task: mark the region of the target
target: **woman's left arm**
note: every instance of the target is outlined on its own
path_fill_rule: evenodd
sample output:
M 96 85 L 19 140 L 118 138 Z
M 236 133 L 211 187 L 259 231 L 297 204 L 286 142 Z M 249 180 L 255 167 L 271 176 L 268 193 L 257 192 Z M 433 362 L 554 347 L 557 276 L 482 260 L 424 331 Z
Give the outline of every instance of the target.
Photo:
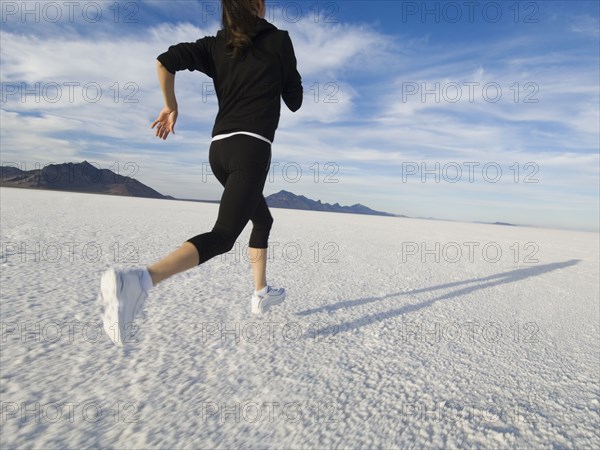
M 157 61 L 158 78 L 165 102 L 165 106 L 151 126 L 152 129 L 158 124 L 156 131 L 156 136 L 165 140 L 170 132 L 175 133 L 174 128 L 178 113 L 178 109 L 174 87 L 175 75 L 167 70 L 160 61 Z
M 158 76 L 161 89 L 165 102 L 165 106 L 175 110 L 177 109 L 177 103 L 175 95 L 174 87 L 175 79 L 175 75 L 167 70 L 160 61 L 157 60 L 157 64 Z
M 174 133 L 174 127 L 178 112 L 176 99 L 174 89 L 174 83 L 175 73 L 180 70 L 199 71 L 203 72 L 212 78 L 214 71 L 214 64 L 212 60 L 212 55 L 216 38 L 212 36 L 206 36 L 194 42 L 183 42 L 169 47 L 168 51 L 163 53 L 157 57 L 157 67 L 159 80 L 165 103 L 165 107 L 161 112 L 157 120 L 152 125 L 151 129 L 157 124 L 159 124 L 155 135 L 165 140 L 170 131 Z

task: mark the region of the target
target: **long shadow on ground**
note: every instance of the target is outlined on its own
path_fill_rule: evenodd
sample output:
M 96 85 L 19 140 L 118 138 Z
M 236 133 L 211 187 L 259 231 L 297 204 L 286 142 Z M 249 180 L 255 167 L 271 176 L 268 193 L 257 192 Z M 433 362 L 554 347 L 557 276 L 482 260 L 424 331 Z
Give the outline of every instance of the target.
M 365 316 L 355 320 L 323 328 L 318 332 L 324 335 L 345 332 L 380 321 L 417 311 L 440 301 L 458 297 L 480 290 L 504 284 L 516 282 L 528 278 L 575 265 L 582 260 L 577 259 L 517 269 L 479 278 L 474 278 L 408 291 L 396 292 L 377 297 L 369 297 L 339 302 L 335 304 L 300 311 L 295 315 L 304 316 L 322 312 L 331 312 L 376 302 L 392 297 L 416 294 L 450 288 L 473 283 L 477 284 L 461 288 L 439 296 L 421 303 L 406 305 L 400 308 Z

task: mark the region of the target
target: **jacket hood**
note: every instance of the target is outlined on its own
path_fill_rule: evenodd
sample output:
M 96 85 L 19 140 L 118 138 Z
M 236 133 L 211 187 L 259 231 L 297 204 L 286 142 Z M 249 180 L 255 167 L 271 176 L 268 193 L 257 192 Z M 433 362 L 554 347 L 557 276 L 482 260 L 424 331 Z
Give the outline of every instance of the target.
M 275 30 L 278 28 L 276 26 L 266 20 L 265 18 L 256 16 L 256 23 L 255 28 L 256 34 L 260 34 L 264 31 Z
M 265 19 L 257 16 L 255 21 L 254 28 L 250 31 L 249 35 L 251 39 L 253 39 L 260 34 L 277 29 L 276 27 Z M 225 36 L 227 31 L 223 28 L 216 33 Z
M 277 28 L 272 24 L 265 19 L 257 16 L 254 29 L 249 35 L 253 38 L 258 35 L 264 32 L 272 30 L 277 30 Z

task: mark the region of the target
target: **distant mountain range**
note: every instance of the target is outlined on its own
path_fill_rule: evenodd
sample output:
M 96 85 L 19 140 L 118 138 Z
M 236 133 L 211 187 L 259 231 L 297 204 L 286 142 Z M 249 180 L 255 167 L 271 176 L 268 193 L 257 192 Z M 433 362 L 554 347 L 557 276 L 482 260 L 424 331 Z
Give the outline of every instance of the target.
M 84 161 L 80 163 L 49 164 L 41 169 L 24 170 L 11 166 L 0 166 L 0 186 L 7 187 L 55 190 L 151 198 L 219 203 L 215 201 L 188 199 L 177 199 L 171 196 L 163 195 L 133 178 L 120 175 L 108 169 L 99 169 L 88 162 Z M 337 203 L 331 204 L 313 200 L 301 195 L 297 195 L 284 189 L 265 198 L 269 207 L 278 208 L 345 213 L 397 217 L 409 217 L 407 216 L 373 210 L 359 203 L 349 206 L 342 206 Z M 514 224 L 503 222 L 497 222 L 493 224 L 514 226 Z
M 99 169 L 85 160 L 81 163 L 73 163 L 51 164 L 39 169 L 28 170 L 24 171 L 16 167 L 10 166 L 0 166 L 0 186 L 7 187 L 56 190 L 141 197 L 165 199 L 186 200 L 163 195 L 133 178 L 117 174 L 108 169 Z M 293 209 L 336 212 L 373 215 L 394 216 L 393 214 L 373 210 L 361 204 L 355 204 L 351 206 L 342 206 L 338 203 L 330 204 L 317 201 L 283 190 L 265 198 L 270 207 Z M 209 201 L 214 204 L 219 201 Z
M 342 206 L 337 203 L 332 205 L 328 203 L 323 203 L 319 200 L 315 201 L 302 195 L 296 195 L 286 190 L 282 190 L 277 193 L 269 195 L 265 199 L 269 207 L 292 209 L 319 211 L 374 215 L 388 216 L 393 217 L 407 217 L 405 216 L 398 216 L 394 214 L 373 210 L 361 204 L 355 204 L 351 206 Z
M 0 186 L 22 188 L 55 190 L 128 196 L 167 199 L 175 199 L 170 196 L 165 196 L 151 188 L 130 177 L 120 175 L 108 169 L 100 169 L 84 160 L 82 163 L 49 164 L 40 169 L 28 170 L 24 171 L 14 166 L 0 166 Z

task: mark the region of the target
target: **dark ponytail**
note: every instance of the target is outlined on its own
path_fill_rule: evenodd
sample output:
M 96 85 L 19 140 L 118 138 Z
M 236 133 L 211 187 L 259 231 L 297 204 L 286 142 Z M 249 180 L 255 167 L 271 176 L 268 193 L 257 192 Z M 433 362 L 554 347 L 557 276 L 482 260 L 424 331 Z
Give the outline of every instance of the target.
M 246 49 L 252 45 L 252 38 L 254 29 L 258 18 L 256 8 L 257 0 L 222 0 L 222 25 L 226 33 L 225 54 L 231 58 L 236 58 L 244 53 Z

